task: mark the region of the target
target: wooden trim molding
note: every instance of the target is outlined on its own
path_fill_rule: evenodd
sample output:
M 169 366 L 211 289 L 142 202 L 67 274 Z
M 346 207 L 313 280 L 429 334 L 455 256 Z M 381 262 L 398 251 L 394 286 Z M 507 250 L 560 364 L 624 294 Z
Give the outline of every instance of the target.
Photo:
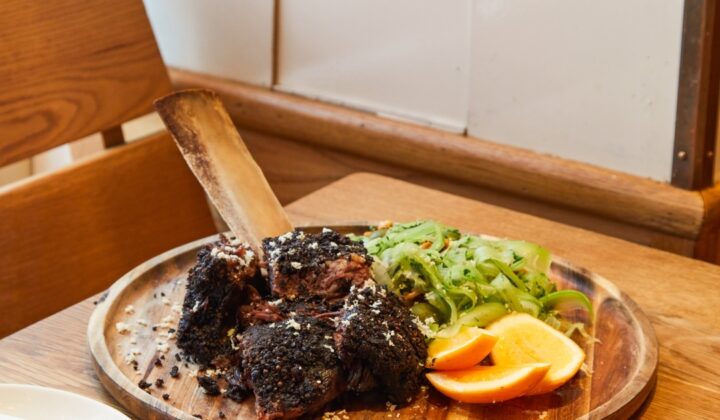
M 697 190 L 713 185 L 718 109 L 718 96 L 720 92 L 720 33 L 719 26 L 720 10 L 714 0 L 685 0 L 684 7 L 681 57 L 675 130 L 675 140 L 671 183 L 678 187 Z
M 219 93 L 234 120 L 239 126 L 319 147 L 342 152 L 473 184 L 592 214 L 688 239 L 697 239 L 705 216 L 704 201 L 698 192 L 688 191 L 647 179 L 531 151 L 379 117 L 371 114 L 205 75 L 171 69 L 170 74 L 175 88 L 205 87 Z

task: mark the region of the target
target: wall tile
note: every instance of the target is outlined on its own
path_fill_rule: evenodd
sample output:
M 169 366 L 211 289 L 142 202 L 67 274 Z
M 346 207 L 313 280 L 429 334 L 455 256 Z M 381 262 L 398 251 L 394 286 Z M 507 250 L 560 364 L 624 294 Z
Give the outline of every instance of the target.
M 390 2 L 378 0 L 347 1 L 325 0 L 282 0 L 280 11 L 279 89 L 342 104 L 434 125 L 455 131 L 462 131 L 466 126 L 470 20 L 470 0 L 455 1 L 427 0 L 397 0 Z
M 475 0 L 473 9 L 469 135 L 583 161 L 667 182 L 671 173 L 683 10 L 683 0 L 543 0 Z
M 145 5 L 164 60 L 167 65 L 242 81 L 267 86 L 271 85 L 272 60 L 273 0 L 214 0 L 210 1 L 186 0 L 145 0 Z

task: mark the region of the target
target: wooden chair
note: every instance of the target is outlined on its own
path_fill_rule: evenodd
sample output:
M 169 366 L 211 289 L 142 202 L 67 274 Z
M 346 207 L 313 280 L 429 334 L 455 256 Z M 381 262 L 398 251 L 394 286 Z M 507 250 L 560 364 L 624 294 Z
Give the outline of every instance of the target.
M 124 145 L 120 124 L 152 110 L 152 100 L 170 92 L 170 84 L 141 0 L 30 0 L 5 0 L 0 9 L 0 165 L 11 163 L 98 131 L 102 132 L 106 147 L 117 146 L 96 156 L 51 174 L 38 176 L 0 189 L 0 313 L 0 338 L 10 333 L 100 291 L 137 264 L 168 249 L 216 231 L 202 191 L 166 132 Z

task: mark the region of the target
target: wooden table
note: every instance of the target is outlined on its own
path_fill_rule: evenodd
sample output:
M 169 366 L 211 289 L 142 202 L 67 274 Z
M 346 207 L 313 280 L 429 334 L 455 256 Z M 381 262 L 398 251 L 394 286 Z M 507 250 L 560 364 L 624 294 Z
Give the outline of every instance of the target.
M 287 210 L 295 224 L 334 224 L 351 221 L 386 220 L 407 221 L 422 218 L 432 218 L 464 230 L 532 241 L 545 245 L 554 253 L 605 276 L 630 295 L 645 311 L 654 325 L 661 347 L 657 387 L 642 415 L 647 418 L 717 418 L 720 413 L 720 267 L 605 236 L 376 175 L 354 174 L 313 193 L 289 205 Z M 85 328 L 94 303 L 91 298 L 16 333 L 0 341 L 0 382 L 39 384 L 73 391 L 118 406 L 97 381 L 87 351 Z

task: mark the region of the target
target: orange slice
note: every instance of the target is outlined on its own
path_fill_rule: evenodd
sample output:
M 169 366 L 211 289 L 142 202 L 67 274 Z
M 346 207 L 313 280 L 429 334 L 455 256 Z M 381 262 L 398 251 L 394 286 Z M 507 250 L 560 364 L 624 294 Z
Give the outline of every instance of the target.
M 440 370 L 452 370 L 465 369 L 476 365 L 488 355 L 499 337 L 481 328 L 462 326 L 455 335 L 449 338 L 436 338 L 428 345 L 428 355 L 426 366 L 428 368 Z
M 559 387 L 573 377 L 581 367 L 585 359 L 585 353 L 574 341 L 545 323 L 527 314 L 521 313 L 516 313 L 504 317 L 489 326 L 488 330 L 499 336 L 499 340 L 491 351 L 491 358 L 496 366 L 510 366 L 528 363 L 550 363 L 551 367 L 547 374 L 527 395 L 534 395 L 552 391 Z
M 458 401 L 470 403 L 492 403 L 509 400 L 523 395 L 539 383 L 549 370 L 550 365 L 545 363 L 535 363 L 515 366 L 477 366 L 464 370 L 433 372 L 426 374 L 427 378 L 436 389 L 445 395 Z

